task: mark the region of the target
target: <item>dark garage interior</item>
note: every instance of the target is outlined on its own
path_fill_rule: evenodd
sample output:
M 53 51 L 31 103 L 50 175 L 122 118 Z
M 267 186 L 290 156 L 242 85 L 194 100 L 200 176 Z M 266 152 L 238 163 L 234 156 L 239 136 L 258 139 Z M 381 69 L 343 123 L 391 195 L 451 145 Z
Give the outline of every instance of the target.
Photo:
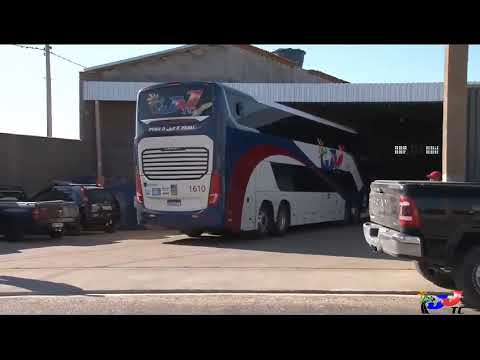
M 284 104 L 355 129 L 359 133 L 355 135 L 326 126 L 319 126 L 311 122 L 295 128 L 299 139 L 308 140 L 313 134 L 323 139 L 327 146 L 336 147 L 340 144 L 344 145 L 354 156 L 365 180 L 370 181 L 376 179 L 400 179 L 411 180 L 426 179 L 426 175 L 434 170 L 442 171 L 442 122 L 443 106 L 441 102 L 430 102 L 416 103 L 411 102 L 407 103 L 301 103 Z M 288 131 L 292 137 L 292 129 L 290 125 Z M 278 133 L 282 132 L 280 124 Z

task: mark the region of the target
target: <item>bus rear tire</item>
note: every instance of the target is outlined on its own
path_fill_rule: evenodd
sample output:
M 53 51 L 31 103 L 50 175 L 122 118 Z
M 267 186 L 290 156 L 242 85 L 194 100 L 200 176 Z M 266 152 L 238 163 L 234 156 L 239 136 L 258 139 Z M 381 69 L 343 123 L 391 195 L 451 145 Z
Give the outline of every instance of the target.
M 279 236 L 283 236 L 287 232 L 290 225 L 290 212 L 289 207 L 286 203 L 282 203 L 279 207 L 277 216 L 276 221 L 274 225 L 274 235 Z
M 345 206 L 343 224 L 346 225 L 359 224 L 360 222 L 360 212 L 359 208 L 355 207 L 348 203 L 346 203 Z
M 258 213 L 257 220 L 257 226 L 256 235 L 259 239 L 267 236 L 273 232 L 273 216 L 271 208 L 267 203 L 263 203 Z

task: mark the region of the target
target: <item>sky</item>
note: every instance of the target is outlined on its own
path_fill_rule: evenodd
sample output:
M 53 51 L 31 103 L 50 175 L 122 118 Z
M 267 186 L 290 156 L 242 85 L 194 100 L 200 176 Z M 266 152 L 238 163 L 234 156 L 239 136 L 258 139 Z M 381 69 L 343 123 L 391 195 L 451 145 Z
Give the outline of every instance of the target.
M 444 63 L 445 47 L 440 45 L 255 45 L 269 51 L 285 47 L 300 48 L 306 51 L 303 68 L 319 70 L 353 83 L 375 83 L 442 82 L 444 77 Z M 0 45 L 0 73 L 2 82 L 0 86 L 0 132 L 30 135 L 46 136 L 46 106 L 45 57 L 42 51 L 22 48 L 12 45 Z M 51 55 L 52 102 L 53 136 L 62 138 L 79 139 L 79 73 L 83 68 Z M 89 67 L 172 48 L 180 45 L 52 45 L 52 51 L 84 66 Z M 468 81 L 480 81 L 480 44 L 469 47 Z M 40 43 L 28 46 L 44 47 Z

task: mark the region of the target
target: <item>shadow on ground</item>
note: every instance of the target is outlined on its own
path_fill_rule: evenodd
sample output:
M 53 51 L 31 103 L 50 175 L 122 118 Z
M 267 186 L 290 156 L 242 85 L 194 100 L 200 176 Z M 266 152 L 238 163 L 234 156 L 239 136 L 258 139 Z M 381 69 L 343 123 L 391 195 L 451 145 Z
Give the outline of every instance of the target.
M 176 240 L 164 242 L 164 244 L 210 247 L 272 252 L 320 255 L 394 260 L 397 258 L 378 254 L 371 250 L 364 239 L 362 225 L 342 226 L 335 224 L 320 224 L 292 227 L 284 237 L 268 237 L 259 239 L 255 238 L 251 235 L 238 236 L 217 236 L 206 234 L 200 237 L 192 238 L 184 238 Z M 402 261 L 402 259 L 396 259 Z
M 13 242 L 6 241 L 0 234 L 0 255 L 19 253 L 23 250 L 38 248 L 62 246 L 75 246 L 86 247 L 104 245 L 109 245 L 119 243 L 125 240 L 145 240 L 164 239 L 167 237 L 160 232 L 155 232 L 139 230 L 133 231 L 119 231 L 113 234 L 109 234 L 101 232 L 82 232 L 82 234 L 77 236 L 71 236 L 67 235 L 59 239 L 51 239 L 47 234 L 46 236 L 40 235 L 25 236 L 24 240 L 20 242 L 11 241 Z
M 84 293 L 84 290 L 78 287 L 63 283 L 59 283 L 48 281 L 25 278 L 16 277 L 10 276 L 4 276 L 0 275 L 0 285 L 7 285 L 26 290 L 29 290 L 33 294 L 40 295 L 79 295 Z

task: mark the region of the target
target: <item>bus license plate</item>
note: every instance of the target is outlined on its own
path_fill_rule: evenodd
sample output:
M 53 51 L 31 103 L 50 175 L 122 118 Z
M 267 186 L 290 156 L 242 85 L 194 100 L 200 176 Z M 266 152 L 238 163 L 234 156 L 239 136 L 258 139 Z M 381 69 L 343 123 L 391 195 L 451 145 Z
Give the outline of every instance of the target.
M 170 206 L 181 206 L 181 200 L 167 200 L 167 205 Z
M 52 223 L 51 225 L 53 229 L 62 229 L 63 227 L 63 223 Z

